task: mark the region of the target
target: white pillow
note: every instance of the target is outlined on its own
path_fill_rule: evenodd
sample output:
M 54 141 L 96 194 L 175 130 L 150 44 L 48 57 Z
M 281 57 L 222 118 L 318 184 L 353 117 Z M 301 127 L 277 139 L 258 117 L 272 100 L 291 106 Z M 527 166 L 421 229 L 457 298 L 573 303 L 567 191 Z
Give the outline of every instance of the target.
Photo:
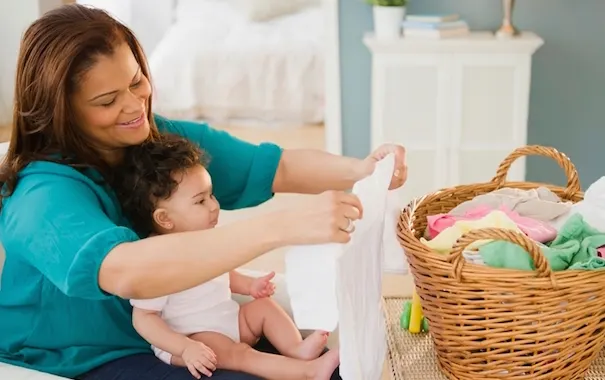
M 321 0 L 230 0 L 230 1 L 236 9 L 244 14 L 249 20 L 258 22 L 265 21 L 278 17 L 290 14 L 295 13 L 308 7 L 320 5 Z

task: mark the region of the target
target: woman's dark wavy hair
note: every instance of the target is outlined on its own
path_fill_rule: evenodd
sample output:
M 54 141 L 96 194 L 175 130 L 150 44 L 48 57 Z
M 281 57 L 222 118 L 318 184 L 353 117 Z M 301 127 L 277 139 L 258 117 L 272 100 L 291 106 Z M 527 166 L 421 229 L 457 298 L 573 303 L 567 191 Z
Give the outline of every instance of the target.
M 207 159 L 199 147 L 188 140 L 179 136 L 170 134 L 163 134 L 157 139 L 149 140 L 139 145 L 126 148 L 124 161 L 113 169 L 116 171 L 114 189 L 121 204 L 124 215 L 130 220 L 133 229 L 142 237 L 147 237 L 154 231 L 153 216 L 158 201 L 168 199 L 173 194 L 180 182 L 179 175 L 196 166 L 207 162 Z
M 16 74 L 12 133 L 7 154 L 0 168 L 0 208 L 3 199 L 13 193 L 17 184 L 18 173 L 31 162 L 41 160 L 60 162 L 79 169 L 86 168 L 96 168 L 105 176 L 112 174 L 108 166 L 91 147 L 76 123 L 70 99 L 83 75 L 94 65 L 99 56 L 111 55 L 121 43 L 128 43 L 145 76 L 150 80 L 150 75 L 143 49 L 130 29 L 102 10 L 76 4 L 69 4 L 48 12 L 33 23 L 25 32 L 21 42 Z M 159 135 L 151 109 L 152 101 L 150 97 L 146 106 L 151 132 L 148 139 L 155 139 Z

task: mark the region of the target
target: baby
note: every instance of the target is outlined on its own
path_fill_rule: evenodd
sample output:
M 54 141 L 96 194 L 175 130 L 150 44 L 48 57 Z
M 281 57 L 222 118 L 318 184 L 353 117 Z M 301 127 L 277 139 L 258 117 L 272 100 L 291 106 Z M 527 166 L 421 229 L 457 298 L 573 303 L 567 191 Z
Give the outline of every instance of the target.
M 149 342 L 157 357 L 169 364 L 187 367 L 194 377 L 210 376 L 216 368 L 240 371 L 264 378 L 277 380 L 300 379 L 328 379 L 339 363 L 339 350 L 332 350 L 321 356 L 329 334 L 318 330 L 303 340 L 293 321 L 279 305 L 269 297 L 275 292 L 271 282 L 274 272 L 260 278 L 248 277 L 234 270 L 198 286 L 178 293 L 152 299 L 130 300 L 133 307 L 133 325 L 140 335 Z M 202 164 L 202 153 L 195 145 L 180 137 L 165 135 L 159 140 L 126 149 L 124 164 L 118 170 L 118 194 L 125 214 L 132 221 L 133 227 L 141 236 L 215 228 L 218 221 L 220 207 L 212 191 L 212 182 L 208 172 Z M 283 356 L 259 352 L 251 348 L 264 335 Z M 253 300 L 241 306 L 232 299 L 232 293 L 253 296 Z

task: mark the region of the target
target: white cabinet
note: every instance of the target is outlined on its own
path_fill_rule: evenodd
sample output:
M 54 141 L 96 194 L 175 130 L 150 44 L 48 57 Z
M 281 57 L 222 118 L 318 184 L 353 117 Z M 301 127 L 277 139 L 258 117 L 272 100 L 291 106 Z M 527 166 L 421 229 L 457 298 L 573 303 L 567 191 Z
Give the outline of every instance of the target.
M 543 40 L 533 33 L 525 33 L 515 39 L 503 40 L 495 38 L 492 33 L 474 32 L 465 37 L 433 40 L 404 38 L 390 41 L 379 41 L 369 35 L 363 40 L 372 53 L 372 110 L 371 145 L 373 149 L 384 142 L 402 143 L 407 149 L 409 176 L 407 184 L 399 193 L 399 204 L 446 186 L 487 181 L 493 177 L 500 161 L 514 149 L 526 144 L 532 54 L 543 44 Z M 519 160 L 512 169 L 508 178 L 522 181 L 525 177 L 525 160 Z

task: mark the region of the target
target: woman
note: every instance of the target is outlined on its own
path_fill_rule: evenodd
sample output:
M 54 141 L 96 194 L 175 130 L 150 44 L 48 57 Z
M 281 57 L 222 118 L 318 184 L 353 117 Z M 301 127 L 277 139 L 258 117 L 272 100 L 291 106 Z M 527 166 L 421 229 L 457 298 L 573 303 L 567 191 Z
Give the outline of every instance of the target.
M 133 330 L 128 299 L 157 297 L 191 288 L 242 265 L 272 249 L 287 245 L 349 241 L 351 221 L 361 217 L 361 206 L 356 196 L 342 192 L 373 171 L 376 161 L 393 151 L 399 159 L 391 187 L 401 187 L 406 178 L 403 147 L 384 145 L 365 160 L 338 157 L 313 150 L 288 151 L 271 144 L 251 145 L 200 123 L 164 119 L 151 113 L 151 84 L 144 54 L 132 32 L 101 11 L 71 4 L 49 12 L 31 25 L 23 37 L 17 70 L 13 136 L 0 176 L 2 203 L 0 214 L 0 236 L 6 252 L 0 299 L 0 361 L 65 376 L 89 380 L 191 379 L 187 369 L 165 365 L 150 352 L 149 345 Z M 129 227 L 111 190 L 112 166 L 120 162 L 125 148 L 157 137 L 160 132 L 177 133 L 199 144 L 210 156 L 215 195 L 224 208 L 234 209 L 259 205 L 277 192 L 322 193 L 296 207 L 210 230 L 140 238 Z M 212 378 L 228 380 L 256 379 L 238 372 L 216 371 Z

